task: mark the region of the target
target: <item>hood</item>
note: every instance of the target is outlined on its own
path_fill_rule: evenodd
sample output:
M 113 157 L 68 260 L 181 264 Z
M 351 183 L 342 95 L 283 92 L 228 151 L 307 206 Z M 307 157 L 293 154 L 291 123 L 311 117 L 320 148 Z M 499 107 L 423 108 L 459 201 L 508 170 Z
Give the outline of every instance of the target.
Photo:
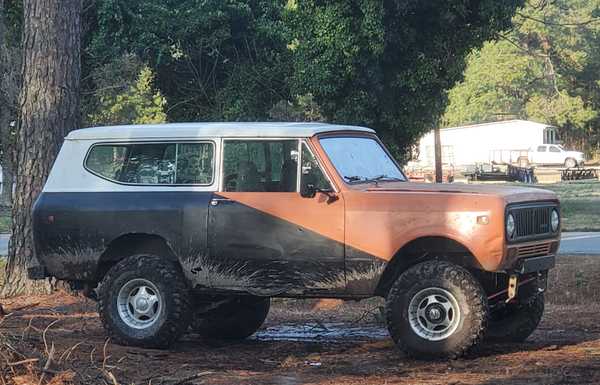
M 584 154 L 582 152 L 576 151 L 565 151 L 565 154 L 568 156 L 576 158 L 583 158 Z
M 437 193 L 491 195 L 503 198 L 507 204 L 519 202 L 542 201 L 557 201 L 558 199 L 555 193 L 551 191 L 538 188 L 524 187 L 509 185 L 504 186 L 494 185 L 444 184 L 422 183 L 408 182 L 385 182 L 376 187 L 372 184 L 356 185 L 368 192 L 388 192 L 392 193 L 396 192 L 401 193 Z

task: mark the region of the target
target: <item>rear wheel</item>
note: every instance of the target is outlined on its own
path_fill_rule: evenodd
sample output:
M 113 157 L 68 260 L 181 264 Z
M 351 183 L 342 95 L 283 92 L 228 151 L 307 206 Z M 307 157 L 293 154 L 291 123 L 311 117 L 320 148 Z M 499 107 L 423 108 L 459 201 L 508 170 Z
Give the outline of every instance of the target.
M 235 297 L 216 308 L 205 313 L 195 315 L 191 328 L 206 338 L 234 340 L 246 338 L 255 333 L 263 324 L 268 314 L 270 307 L 270 298 L 247 296 Z
M 567 158 L 564 164 L 566 168 L 573 168 L 577 166 L 577 161 L 575 159 L 571 158 Z
M 523 342 L 535 331 L 541 320 L 544 312 L 545 303 L 543 293 L 539 293 L 526 303 L 520 303 L 509 304 L 498 310 L 491 313 L 488 332 L 487 336 L 488 340 L 496 342 Z
M 410 356 L 427 359 L 459 357 L 478 344 L 485 333 L 488 314 L 487 298 L 482 287 L 472 274 L 462 267 L 447 262 L 429 261 L 417 265 L 409 269 L 400 276 L 392 286 L 386 300 L 386 317 L 390 334 L 398 347 Z
M 158 256 L 146 255 L 138 255 L 124 259 L 111 268 L 105 276 L 98 289 L 98 311 L 104 327 L 112 339 L 121 344 L 145 347 L 167 347 L 179 338 L 189 325 L 190 294 L 179 268 L 172 262 Z

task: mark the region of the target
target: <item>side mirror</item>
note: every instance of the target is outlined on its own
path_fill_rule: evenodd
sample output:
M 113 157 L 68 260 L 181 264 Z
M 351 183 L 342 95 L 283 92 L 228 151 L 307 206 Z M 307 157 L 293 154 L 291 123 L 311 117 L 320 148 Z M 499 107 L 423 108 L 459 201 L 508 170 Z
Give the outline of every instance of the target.
M 335 192 L 331 190 L 326 190 L 315 187 L 314 184 L 307 184 L 301 187 L 300 195 L 304 198 L 314 198 L 318 192 L 327 195 L 327 203 L 330 204 L 338 200 L 339 198 Z
M 304 198 L 313 198 L 315 197 L 317 192 L 317 188 L 312 184 L 301 185 L 300 195 Z

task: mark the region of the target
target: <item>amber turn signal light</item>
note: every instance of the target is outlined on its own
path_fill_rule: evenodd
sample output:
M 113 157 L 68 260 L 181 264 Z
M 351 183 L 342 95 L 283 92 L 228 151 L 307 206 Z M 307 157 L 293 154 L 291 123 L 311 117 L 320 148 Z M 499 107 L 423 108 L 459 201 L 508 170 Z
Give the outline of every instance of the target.
M 489 224 L 489 216 L 485 215 L 481 216 L 478 216 L 477 219 L 477 223 L 481 225 L 485 225 Z

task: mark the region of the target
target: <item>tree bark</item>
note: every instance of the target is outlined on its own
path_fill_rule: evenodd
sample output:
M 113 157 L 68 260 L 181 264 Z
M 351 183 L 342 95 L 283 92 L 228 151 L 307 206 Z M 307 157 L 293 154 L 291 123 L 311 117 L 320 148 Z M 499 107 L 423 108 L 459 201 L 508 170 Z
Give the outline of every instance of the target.
M 13 222 L 6 272 L 6 282 L 0 294 L 6 296 L 43 292 L 51 290 L 50 281 L 31 281 L 26 278 L 27 267 L 35 263 L 32 233 L 32 207 L 42 189 L 65 136 L 71 130 L 77 127 L 79 123 L 81 0 L 24 0 L 24 20 L 22 44 L 23 55 L 22 68 L 22 89 L 19 102 L 20 118 L 17 131 L 16 156 L 16 187 L 12 210 Z

